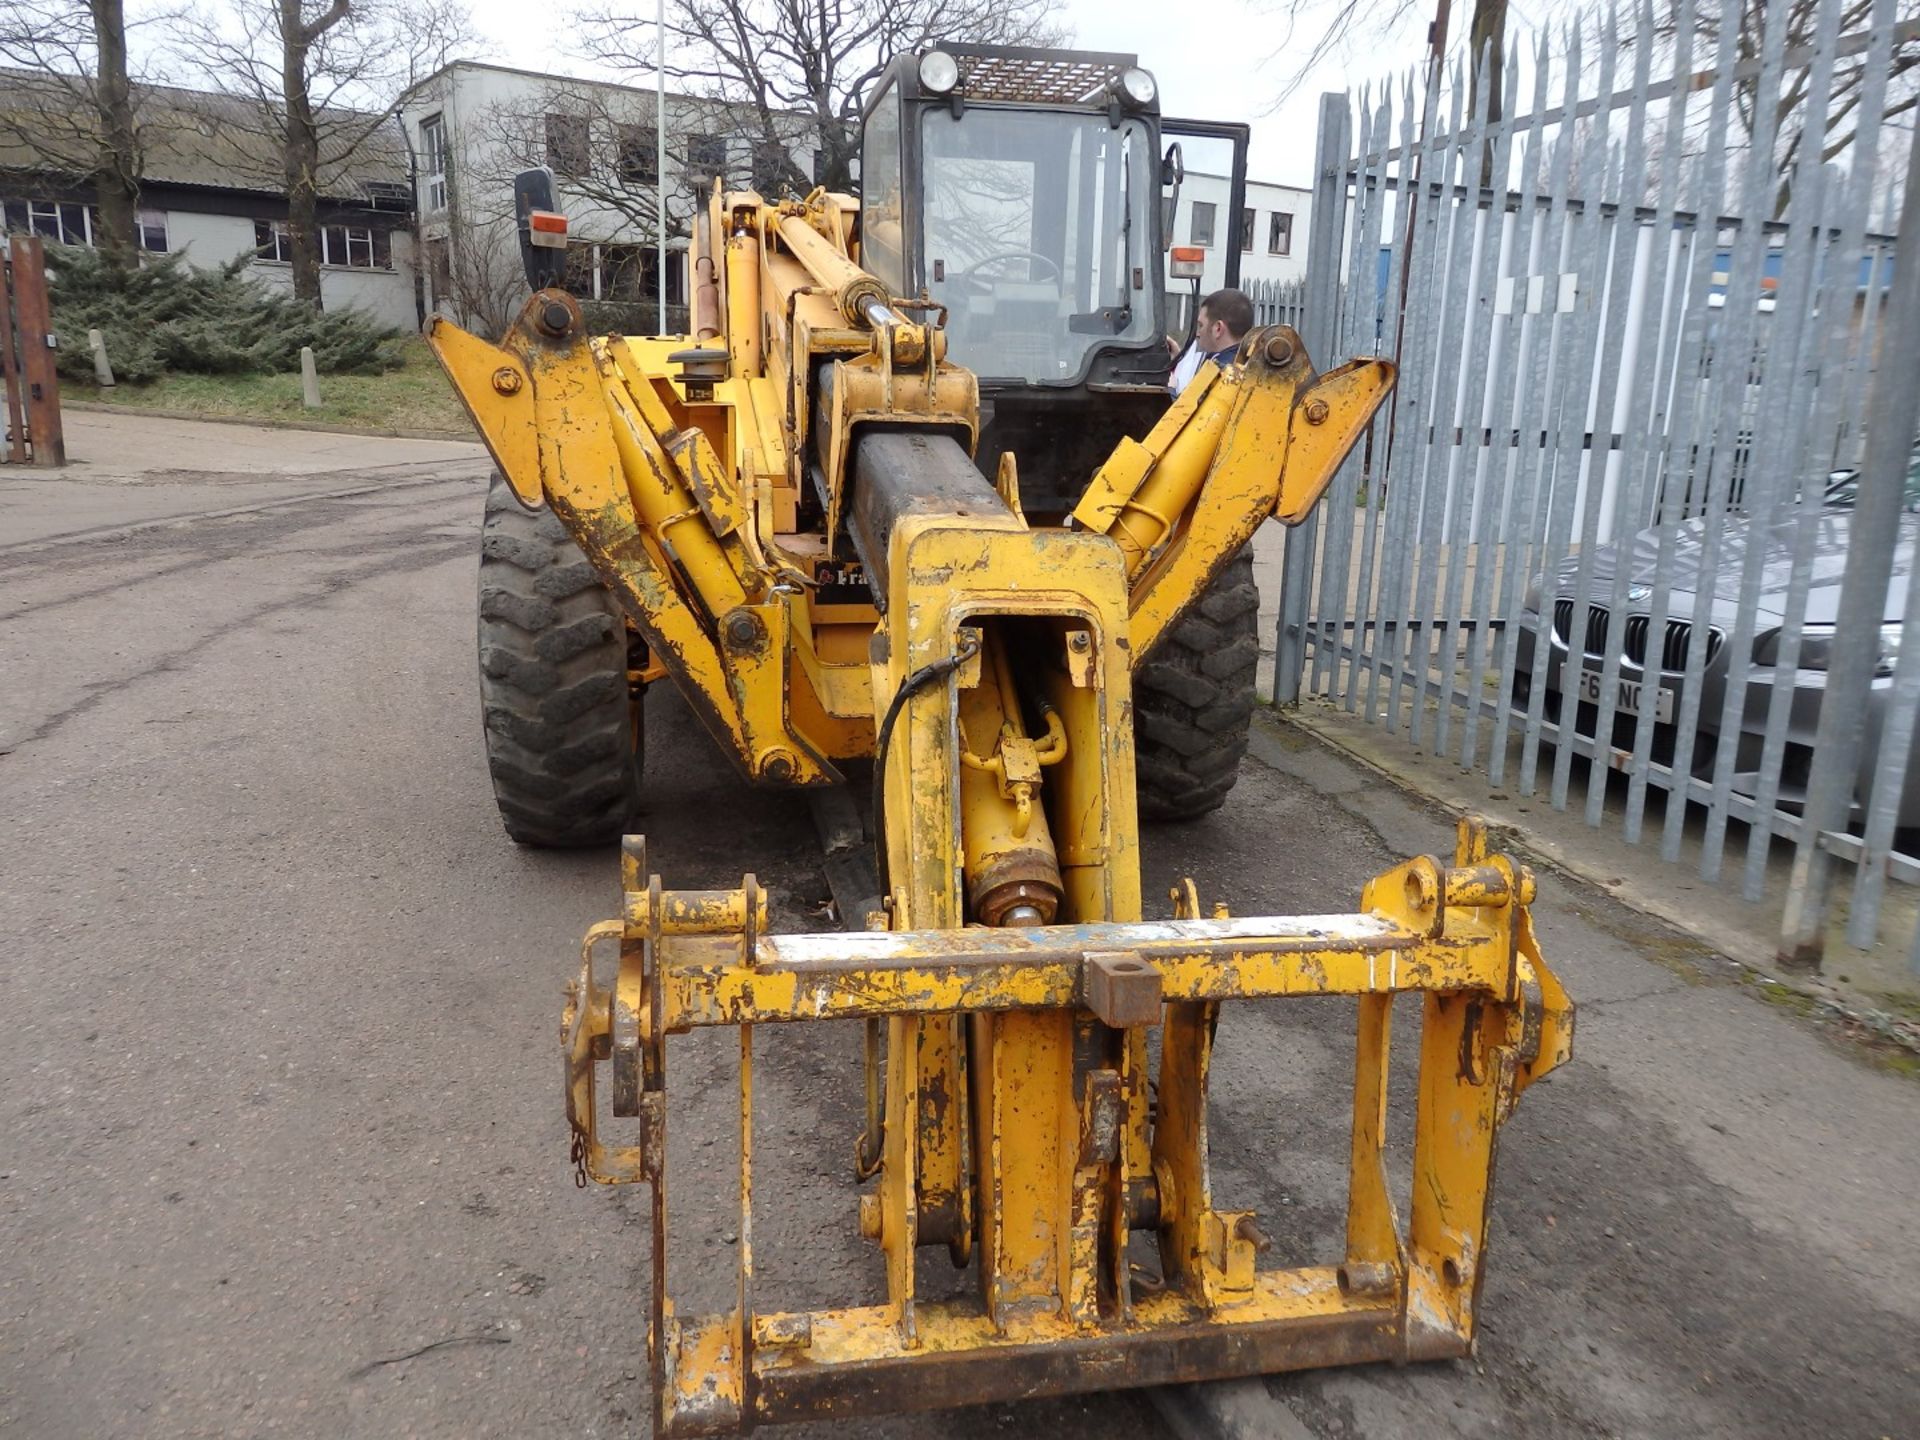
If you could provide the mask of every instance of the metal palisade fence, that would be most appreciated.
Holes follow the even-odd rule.
[[[1391,354],[1402,368],[1397,392],[1311,525],[1287,536],[1275,699],[1315,695],[1527,796],[1540,791],[1678,862],[1692,823],[1701,875],[1721,881],[1731,847],[1745,896],[1761,897],[1775,840],[1797,845],[1783,954],[1817,961],[1828,865],[1855,865],[1850,939],[1873,941],[1885,878],[1920,883],[1920,864],[1894,849],[1901,828],[1920,826],[1920,768],[1910,766],[1920,694],[1920,640],[1902,647],[1920,494],[1913,397],[1920,379],[1920,288],[1894,258],[1910,134],[1885,124],[1895,47],[1920,45],[1920,29],[1889,0],[1751,4],[1670,0],[1597,16],[1475,71],[1463,61],[1323,103],[1303,329],[1316,354]]]
[[[1253,306],[1256,326],[1284,324],[1298,329],[1304,324],[1306,288],[1304,280],[1255,279],[1247,282],[1243,288]]]

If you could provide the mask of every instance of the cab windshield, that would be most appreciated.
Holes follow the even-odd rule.
[[[950,109],[929,107],[923,112],[924,280],[930,295],[947,306],[950,354],[982,379],[1071,384],[1085,372],[1090,351],[1099,344],[1151,338],[1155,327],[1153,297],[1145,288],[1156,275],[1147,205],[1152,202],[1149,136],[1138,119],[1112,126],[1104,114],[1080,115],[971,106],[956,120]]]

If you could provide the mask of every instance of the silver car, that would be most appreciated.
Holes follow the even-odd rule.
[[[1585,631],[1573,645],[1579,560],[1572,556],[1555,571],[1543,714],[1561,724],[1568,687],[1578,688],[1573,722],[1579,735],[1593,738],[1608,651],[1620,654],[1612,747],[1631,750],[1641,708],[1654,707],[1653,760],[1673,766],[1688,649],[1702,574],[1704,522],[1697,519],[1671,527],[1669,616],[1663,636],[1652,638],[1651,602],[1662,529],[1637,533],[1627,560],[1626,606],[1618,618],[1609,613],[1621,551],[1611,544],[1593,551]],[[1766,546],[1730,788],[1749,797],[1756,793],[1799,522],[1797,515],[1762,530],[1736,516],[1722,522],[1707,633],[1698,730],[1684,767],[1702,780],[1712,777],[1731,665],[1727,642],[1734,630],[1748,547],[1757,542]],[[1844,484],[1834,484],[1820,516],[1797,669],[1790,675],[1791,702],[1778,795],[1779,808],[1794,812],[1804,802],[1852,521]],[[1880,738],[1890,697],[1920,516],[1903,514],[1880,632],[1880,658],[1863,718],[1864,741],[1855,788],[1855,806],[1864,806],[1878,765]],[[1535,641],[1545,586],[1537,577],[1527,594],[1516,646],[1515,707],[1524,714],[1531,695]],[[1920,763],[1909,763],[1897,824],[1920,827]],[[1575,647],[1582,657],[1577,668],[1567,664]]]

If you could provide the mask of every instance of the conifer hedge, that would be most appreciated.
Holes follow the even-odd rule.
[[[116,379],[140,383],[173,371],[216,375],[296,372],[302,346],[311,346],[322,373],[377,373],[400,365],[399,336],[354,308],[319,313],[244,273],[252,257],[246,254],[214,270],[188,267],[183,253],[146,257],[141,265],[122,271],[91,248],[48,246],[48,269],[54,322],[61,339],[58,364],[61,375],[87,381],[94,373],[85,332],[100,328]]]

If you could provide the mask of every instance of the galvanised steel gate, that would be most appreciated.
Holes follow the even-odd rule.
[[[1905,646],[1920,470],[1911,470],[1920,342],[1920,260],[1896,267],[1898,215],[1909,137],[1885,127],[1894,46],[1920,43],[1891,1],[1762,7],[1680,4],[1608,15],[1510,57],[1498,92],[1463,62],[1323,102],[1305,308],[1314,353],[1391,354],[1402,367],[1399,391],[1309,530],[1288,535],[1275,699],[1312,694],[1517,789],[1646,842],[1648,790],[1668,792],[1658,836],[1664,860],[1679,860],[1689,805],[1705,808],[1700,873],[1721,877],[1732,821],[1745,822],[1742,893],[1758,899],[1775,838],[1798,845],[1782,958],[1817,964],[1829,862],[1854,862],[1853,943],[1872,943],[1885,879],[1920,882],[1920,862],[1893,849],[1898,827],[1920,825],[1920,772],[1908,784],[1920,685],[1920,645]]]

